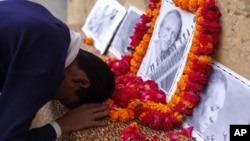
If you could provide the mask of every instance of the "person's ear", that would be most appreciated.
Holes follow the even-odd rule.
[[[80,77],[82,78],[78,78],[77,82],[79,83],[80,87],[85,88],[89,88],[90,86],[90,82],[88,78],[86,77]]]
[[[163,30],[159,30],[158,33],[158,38],[161,38]]]

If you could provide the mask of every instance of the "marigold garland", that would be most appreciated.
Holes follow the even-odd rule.
[[[130,63],[131,64],[130,68],[130,72],[134,74],[136,74],[139,68],[143,58],[145,56],[147,48],[151,38],[154,28],[155,22],[159,13],[159,12],[161,5],[161,0],[150,0],[150,2],[146,11],[141,17],[141,22],[137,23],[135,27],[134,34],[130,37],[131,41],[130,45],[129,45],[128,49],[133,52],[133,56]]]
[[[150,0],[146,14],[141,15],[141,22],[135,25],[134,33],[130,38],[132,40],[128,49],[132,51],[132,54],[124,55],[121,60],[108,60],[108,64],[117,75],[116,82],[116,89],[113,98],[108,101],[107,103],[111,104],[110,117],[111,121],[120,121],[125,122],[130,120],[137,119],[144,125],[156,130],[161,130],[170,131],[176,127],[181,127],[186,115],[191,115],[195,106],[200,102],[199,92],[203,91],[208,82],[209,76],[213,70],[211,65],[212,61],[212,55],[214,51],[214,47],[217,42],[220,30],[219,19],[221,15],[219,10],[215,4],[215,0],[173,0],[174,4],[182,9],[196,13],[196,25],[191,47],[187,57],[187,62],[184,68],[183,74],[177,84],[177,89],[169,102],[167,103],[163,100],[164,96],[154,81],[148,81],[144,82],[140,77],[135,75],[139,68],[146,51],[154,29],[155,22],[157,18],[161,4],[161,0]],[[178,137],[173,134],[169,135],[174,138]],[[189,133],[188,136],[192,136]]]

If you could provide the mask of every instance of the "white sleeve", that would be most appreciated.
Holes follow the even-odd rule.
[[[56,121],[51,122],[50,124],[54,129],[56,133],[57,138],[61,136],[62,135],[62,131],[59,125]]]

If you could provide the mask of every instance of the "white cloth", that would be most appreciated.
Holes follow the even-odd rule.
[[[50,124],[54,129],[56,133],[57,138],[61,136],[62,135],[62,131],[59,125],[56,121],[52,121]]]
[[[76,57],[78,53],[81,46],[81,40],[82,42],[81,34],[74,31],[70,30],[70,41],[71,39],[70,43],[67,53],[67,57],[65,63],[65,68],[71,64]]]

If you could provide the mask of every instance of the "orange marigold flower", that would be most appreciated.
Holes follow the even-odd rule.
[[[204,56],[199,56],[198,59],[199,61],[205,64],[211,64],[212,62],[212,57],[210,56],[202,55]]]
[[[154,26],[150,26],[148,29],[147,33],[150,34],[152,34],[154,29]],[[152,23],[152,25],[153,25],[153,24]]]
[[[141,44],[135,49],[136,52],[134,53],[138,56],[144,56],[146,51],[145,50]]]
[[[183,105],[184,104],[186,108],[190,108],[190,109],[194,107],[195,105],[195,104],[189,101],[185,101],[187,100],[183,101]]]
[[[173,0],[173,1],[177,7],[180,7],[182,4],[182,0]]]
[[[138,70],[138,69],[131,66],[130,68],[130,72],[133,74],[136,74]]]
[[[113,100],[110,98],[109,98],[103,103],[110,104],[108,105],[114,104],[114,100]]]
[[[93,45],[94,43],[94,39],[91,37],[86,37],[88,38],[84,38],[84,43],[88,45]]]
[[[182,75],[180,79],[177,84],[179,89],[182,90],[186,90],[187,86],[188,79],[188,75]]]
[[[184,10],[189,11],[189,0],[182,0],[182,3],[181,8]]]
[[[133,55],[133,59],[138,62],[141,63],[143,59],[143,56],[139,55],[136,53]]]
[[[182,123],[184,121],[184,117],[183,114],[182,114],[178,112],[174,112],[174,115],[176,119],[179,123]]]
[[[143,120],[142,119],[147,113],[146,112],[142,112],[138,117],[139,120]]]
[[[132,67],[135,69],[139,69],[140,64],[141,63],[135,60],[136,59],[131,59],[130,64],[131,64],[131,68]]]
[[[116,110],[110,110],[109,117],[110,115],[110,121],[114,121],[112,122],[118,121],[119,116],[119,112]]]
[[[193,72],[193,63],[190,61],[189,60],[186,64],[185,68],[184,66],[184,72],[183,70],[184,74],[187,74],[191,72],[192,70]]]
[[[126,122],[130,120],[133,120],[135,117],[134,111],[130,109],[126,108],[124,110],[123,108],[120,112],[120,114],[119,121],[124,122]]]
[[[207,2],[207,0],[198,0],[198,4],[200,8],[203,8],[204,6]]]
[[[195,53],[191,52],[189,52],[188,56],[188,60],[192,61],[196,59],[197,57],[197,55]]]
[[[134,109],[139,105],[143,105],[143,101],[142,103],[139,99],[132,99],[128,105],[128,108],[133,109]]]
[[[146,11],[145,12],[148,17],[152,17],[153,15],[153,13],[151,9],[146,9]]]
[[[172,95],[171,100],[172,103],[177,103],[182,100],[181,97],[180,97],[176,95]]]
[[[110,110],[110,120],[113,121],[118,121],[125,122],[131,120],[133,120],[135,117],[134,111],[130,109],[126,108],[119,108],[115,110]]]
[[[192,12],[196,12],[199,7],[198,2],[198,0],[189,0],[189,10]]]

